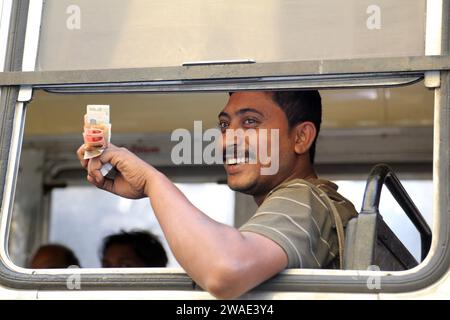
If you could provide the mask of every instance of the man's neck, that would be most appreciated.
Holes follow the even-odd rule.
[[[317,179],[318,177],[312,165],[308,163],[308,164],[300,168],[296,168],[296,169],[292,171],[293,173],[280,182],[278,185],[282,184],[282,183],[296,179],[301,179],[306,180]],[[266,197],[268,193],[268,191],[266,194],[256,195],[253,198],[257,205],[260,206]]]

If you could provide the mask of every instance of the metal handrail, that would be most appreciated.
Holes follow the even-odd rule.
[[[417,208],[412,200],[391,168],[385,164],[378,164],[370,172],[367,182],[362,205],[361,214],[379,213],[379,204],[381,195],[382,187],[385,184],[392,195],[414,225],[420,234],[421,238],[421,253],[422,261],[424,260],[431,246],[432,233],[430,228],[420,212]]]

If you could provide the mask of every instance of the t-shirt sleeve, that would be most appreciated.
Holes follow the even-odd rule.
[[[288,259],[288,268],[321,268],[327,265],[337,254],[335,234],[330,217],[328,207],[308,185],[299,183],[287,186],[274,191],[262,204],[251,218],[239,230],[245,232],[253,232],[264,236],[275,242],[286,252]]]

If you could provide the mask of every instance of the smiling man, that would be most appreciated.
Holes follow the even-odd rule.
[[[224,151],[228,185],[233,189],[253,196],[259,207],[257,211],[245,225],[238,229],[214,221],[189,202],[170,180],[157,170],[127,150],[110,145],[100,157],[89,160],[83,160],[84,151],[92,145],[86,143],[78,149],[78,156],[81,163],[88,171],[88,180],[98,187],[121,196],[134,199],[148,197],[169,244],[179,263],[200,286],[218,298],[231,298],[238,297],[286,268],[335,268],[342,264],[343,242],[343,226],[352,217],[357,214],[352,204],[336,192],[337,186],[329,181],[318,179],[313,166],[316,141],[321,121],[321,100],[318,91],[288,91],[284,92],[231,92],[228,103],[219,115],[219,125],[222,132],[222,146]],[[276,143],[278,154],[269,154],[267,161],[252,158],[250,137],[228,139],[227,134],[230,130],[250,131],[259,138],[257,148],[264,147],[271,151]],[[99,171],[104,163],[111,163],[121,173],[113,180],[105,179]],[[280,161],[274,174],[263,174],[265,168],[270,167],[275,160]],[[277,131],[276,139],[269,133],[272,129]]]

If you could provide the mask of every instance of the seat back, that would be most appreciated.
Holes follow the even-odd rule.
[[[390,192],[419,232],[421,237],[422,260],[427,256],[431,243],[431,231],[423,217],[390,167],[384,164],[379,164],[372,169],[369,175],[367,182],[361,211],[358,217],[354,218],[347,224],[346,231],[346,237],[344,255],[344,269],[353,270],[367,270],[371,266],[378,266],[380,270],[393,271],[407,270],[419,264],[414,257],[387,225],[384,221],[379,211],[379,202],[383,185],[387,186]]]

